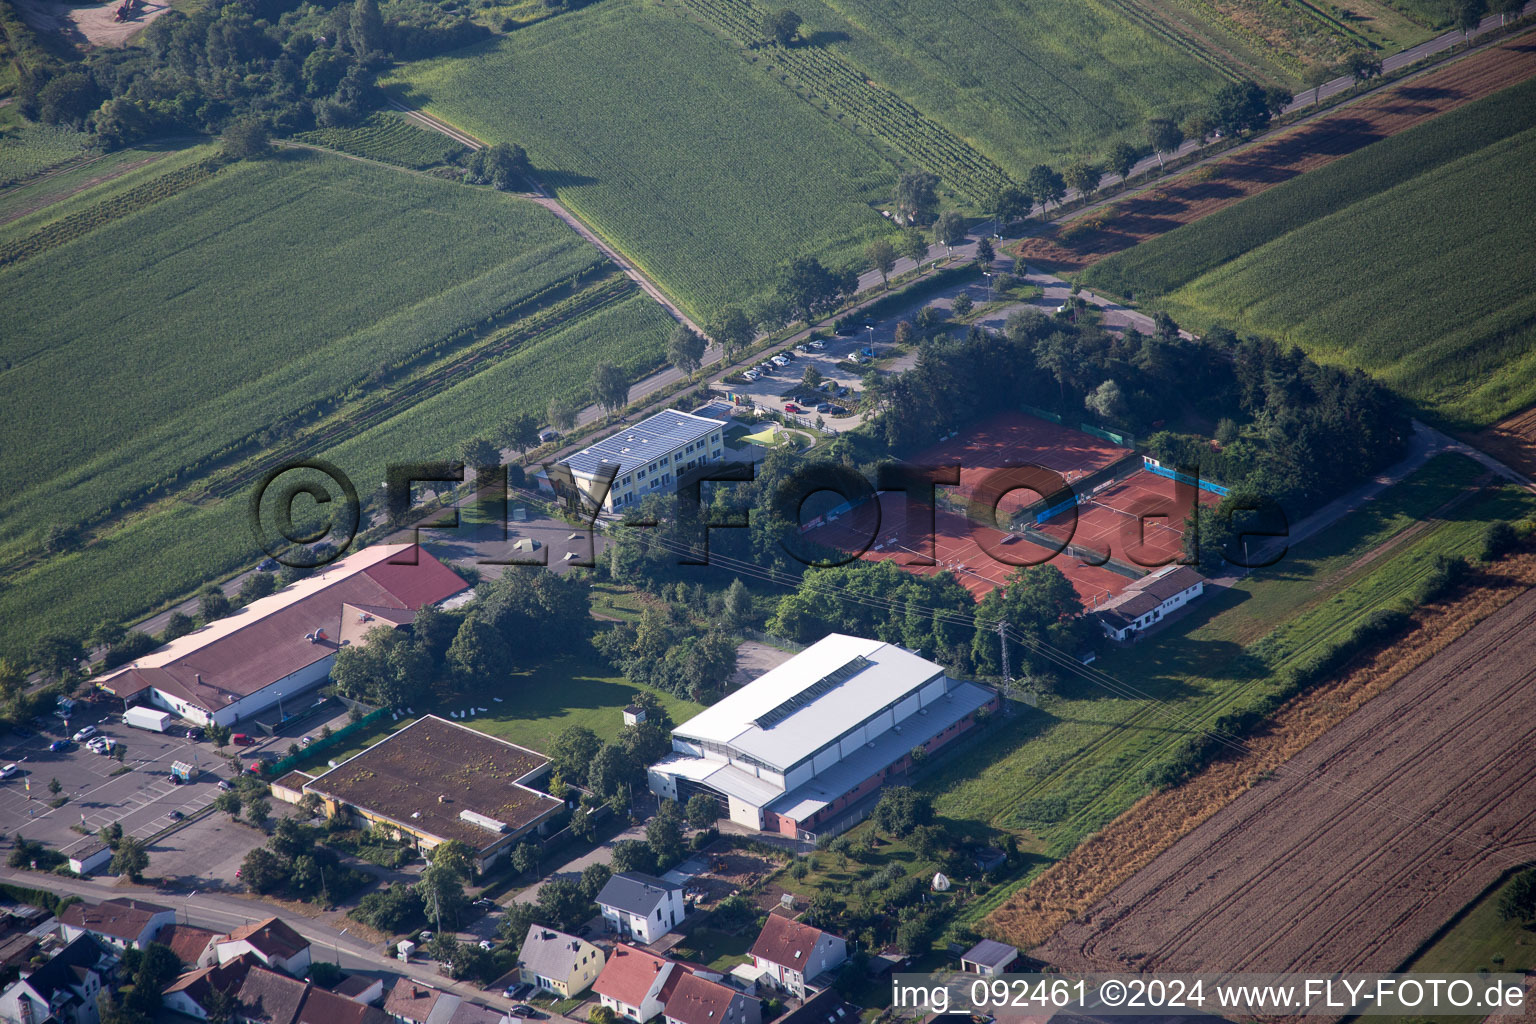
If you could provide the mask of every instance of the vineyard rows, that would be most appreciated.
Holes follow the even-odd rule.
[[[295,140],[412,169],[422,170],[449,162],[464,151],[464,147],[440,133],[422,129],[394,111],[379,111],[355,125],[318,129],[296,135]]]
[[[901,152],[916,165],[937,174],[973,202],[984,203],[993,192],[1011,183],[1003,170],[945,128],[896,95],[870,82],[865,75],[831,50],[818,46],[801,45],[788,48],[775,47],[765,52],[772,61],[815,97],[825,99],[842,113]],[[686,6],[746,46],[760,38],[763,10],[748,0],[683,0]]]

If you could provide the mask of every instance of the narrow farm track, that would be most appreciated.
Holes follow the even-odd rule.
[[[1536,595],[1527,590],[1286,761],[1279,778],[1262,783],[1211,817],[1038,948],[1035,955],[1068,969],[1209,970],[1394,970],[1426,939],[1507,868],[1529,859],[1536,843]]]
[[[536,183],[539,193],[529,196],[531,200],[549,210],[601,252],[643,290],[669,311],[673,316],[699,334],[704,334],[702,328],[691,319],[653,282],[600,236],[555,199],[541,181]],[[441,133],[473,150],[485,148],[485,143],[432,115],[409,106],[394,98],[389,98],[391,106],[425,128]]]

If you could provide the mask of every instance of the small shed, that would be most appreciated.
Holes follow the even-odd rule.
[[[106,867],[110,863],[112,856],[112,850],[97,837],[93,836],[81,840],[62,851],[67,858],[70,869],[80,875],[89,874]]]
[[[630,704],[623,709],[623,719],[625,726],[635,726],[645,722],[647,713],[644,708],[636,704]]]
[[[961,956],[961,968],[962,972],[986,976],[1004,974],[1014,967],[1019,958],[1018,950],[1014,947],[994,940],[984,939]]]

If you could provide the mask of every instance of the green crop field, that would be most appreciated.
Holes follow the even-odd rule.
[[[1142,145],[1144,118],[1201,104],[1225,81],[1221,71],[1180,37],[1158,35],[1127,17],[1117,5],[1097,0],[1020,4],[989,0],[961,5],[934,0],[895,4],[877,0],[810,0],[794,8],[807,19],[806,34],[826,43],[795,49],[822,59],[763,50],[762,62],[787,61],[806,87],[837,102],[832,69],[817,66],[842,59],[873,81],[873,95],[895,94],[976,148],[1015,180],[1022,180],[1031,166],[1044,162],[1059,165],[1073,157],[1102,159],[1117,140]],[[904,149],[905,125],[865,115],[852,106],[849,114]],[[688,0],[689,5],[750,6],[747,0]],[[936,160],[914,160],[962,187]]]
[[[1536,250],[1536,194],[1522,184],[1536,155],[1536,129],[1531,129],[1328,214],[1255,249],[1175,290],[1160,303],[1177,318],[1198,328],[1216,321],[1297,344],[1318,360],[1358,367],[1372,373],[1451,426],[1483,427],[1536,401],[1536,264],[1522,256]]]
[[[53,167],[79,158],[89,150],[95,140],[90,134],[65,128],[31,123],[26,123],[0,131],[0,187],[29,178]]]
[[[1103,654],[1092,666],[1138,692],[1138,698],[1120,696],[1077,677],[1065,679],[1035,710],[1019,704],[1011,715],[989,723],[978,741],[938,760],[918,783],[942,816],[980,828],[1014,833],[1040,869],[1074,848],[1149,792],[1145,769],[1164,762],[1195,728],[1208,728],[1223,713],[1279,686],[1279,673],[1351,629],[1377,608],[1395,606],[1426,575],[1438,553],[1475,557],[1488,523],[1530,512],[1532,499],[1514,488],[1471,491],[1483,469],[1463,456],[1442,455],[1335,526],[1304,542],[1273,567],[1261,570],[1208,597],[1151,642]],[[1015,877],[966,910],[968,921],[986,915],[1024,880]],[[883,859],[905,859],[914,875],[934,871],[901,842],[886,846]],[[815,875],[797,884],[781,874],[776,881],[797,892],[811,892],[827,875]]]
[[[570,208],[669,291],[691,313],[704,316],[723,303],[738,301],[770,284],[778,264],[811,252],[836,265],[859,259],[864,241],[889,229],[873,207],[890,195],[898,171],[878,144],[858,137],[787,91],[765,72],[740,60],[721,37],[681,16],[679,11],[631,0],[610,0],[533,25],[455,56],[405,66],[393,83],[403,97],[482,139],[522,144],[544,183]]]
[[[660,364],[671,318],[548,212],[522,199],[297,149],[272,160],[228,166],[119,217],[99,219],[89,191],[61,201],[68,214],[50,221],[42,210],[21,219],[45,229],[78,222],[80,231],[0,271],[0,316],[10,326],[0,346],[10,368],[1,386],[10,414],[0,426],[0,459],[15,482],[0,502],[0,615],[6,623],[5,651],[21,650],[45,627],[78,632],[151,609],[257,557],[243,507],[256,460],[281,455],[330,457],[357,481],[377,481],[391,460],[449,457],[463,439],[493,433],[519,410],[543,411],[550,397],[581,399],[596,361],[611,360],[638,376]],[[89,525],[93,541],[80,549],[41,558],[40,536],[53,523]],[[160,181],[141,168],[101,188],[112,204]],[[202,165],[195,159],[166,158],[181,173]]]
[[[377,111],[356,124],[329,128],[321,128],[294,136],[296,141],[324,147],[412,169],[423,169],[446,163],[465,151],[465,147],[440,133],[420,127],[398,111]]]
[[[1082,283],[1160,306],[1198,330],[1217,322],[1297,343],[1318,359],[1366,368],[1452,427],[1477,428],[1536,401],[1536,273],[1527,259],[1500,260],[1495,254],[1528,252],[1536,241],[1530,190],[1520,187],[1524,161],[1536,151],[1536,80],[1482,99],[1097,264],[1083,273]]]

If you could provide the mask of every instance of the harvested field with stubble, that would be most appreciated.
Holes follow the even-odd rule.
[[[1504,871],[1536,853],[1536,714],[1536,556],[1525,554],[1502,563],[1459,598],[1418,612],[1419,629],[1334,685],[1314,690],[1288,704],[1241,758],[1217,763],[1183,787],[1146,798],[990,918],[991,930],[1065,969],[1210,970],[1393,970]]]
[[[1031,262],[1056,271],[1080,271],[1111,255],[1195,221],[1447,111],[1536,76],[1536,31],[1527,33],[1362,100],[1232,156],[1181,175],[1169,183],[1115,203],[1109,213],[1093,211],[1023,241],[1014,252]]]
[[[1466,438],[1474,446],[1492,454],[1497,458],[1528,476],[1536,476],[1536,406],[1532,406],[1497,423],[1487,429]]]

